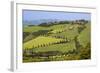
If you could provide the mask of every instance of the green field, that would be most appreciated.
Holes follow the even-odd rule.
[[[55,43],[59,43],[61,41],[67,41],[64,39],[60,39],[59,37],[59,39],[51,37],[48,37],[40,36],[36,38],[29,41],[25,43],[24,44],[24,49],[36,48],[35,47],[37,48],[38,46],[47,45]]]
[[[84,32],[83,30],[79,36],[78,35],[78,40],[82,46],[83,44],[84,48],[87,44],[87,43],[91,41],[91,37],[90,39],[91,35],[91,31],[90,33],[91,27],[90,29],[90,24],[89,24],[85,26],[88,28],[84,29]]]
[[[71,60],[75,60],[90,59],[91,57],[90,53],[91,37],[91,25],[89,22],[85,24],[75,24],[77,23],[73,24],[69,23],[70,24],[59,24],[48,26],[44,27],[46,26],[37,26],[39,25],[29,26],[23,27],[23,62],[35,62],[50,61],[54,61]]]
[[[73,41],[69,43],[60,44],[52,45],[51,45],[44,47],[34,48],[33,51],[36,52],[42,52],[55,51],[68,52],[70,50],[76,49],[75,44]]]

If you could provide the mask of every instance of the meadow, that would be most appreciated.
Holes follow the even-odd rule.
[[[82,20],[77,20],[75,21],[62,21],[56,22],[44,23],[37,25],[28,25],[23,27],[23,61],[24,63],[31,62],[39,62],[52,61],[56,61],[73,60],[78,60],[91,59],[91,25],[90,21]]]

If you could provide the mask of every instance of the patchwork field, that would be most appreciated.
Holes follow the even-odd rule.
[[[27,26],[23,27],[23,62],[35,62],[50,61],[54,61],[71,60],[75,60],[90,59],[91,57],[91,51],[90,47],[91,43],[91,25],[88,21],[88,23],[82,24],[76,24],[78,23],[70,24],[72,23],[66,24],[59,24],[47,26],[41,26],[37,25],[31,26]]]

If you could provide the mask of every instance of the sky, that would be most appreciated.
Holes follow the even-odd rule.
[[[77,12],[61,12],[47,11],[42,11],[28,10],[23,10],[23,14],[22,12],[23,17],[23,21],[30,21],[35,20],[48,19],[53,19],[66,20],[76,20],[80,19],[91,20],[91,14],[90,13],[86,13],[80,12],[81,13]]]

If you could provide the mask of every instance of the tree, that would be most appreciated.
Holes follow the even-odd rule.
[[[91,54],[90,43],[87,43],[86,47],[81,49],[80,51],[81,51],[80,55],[81,59],[90,59],[91,58]]]

